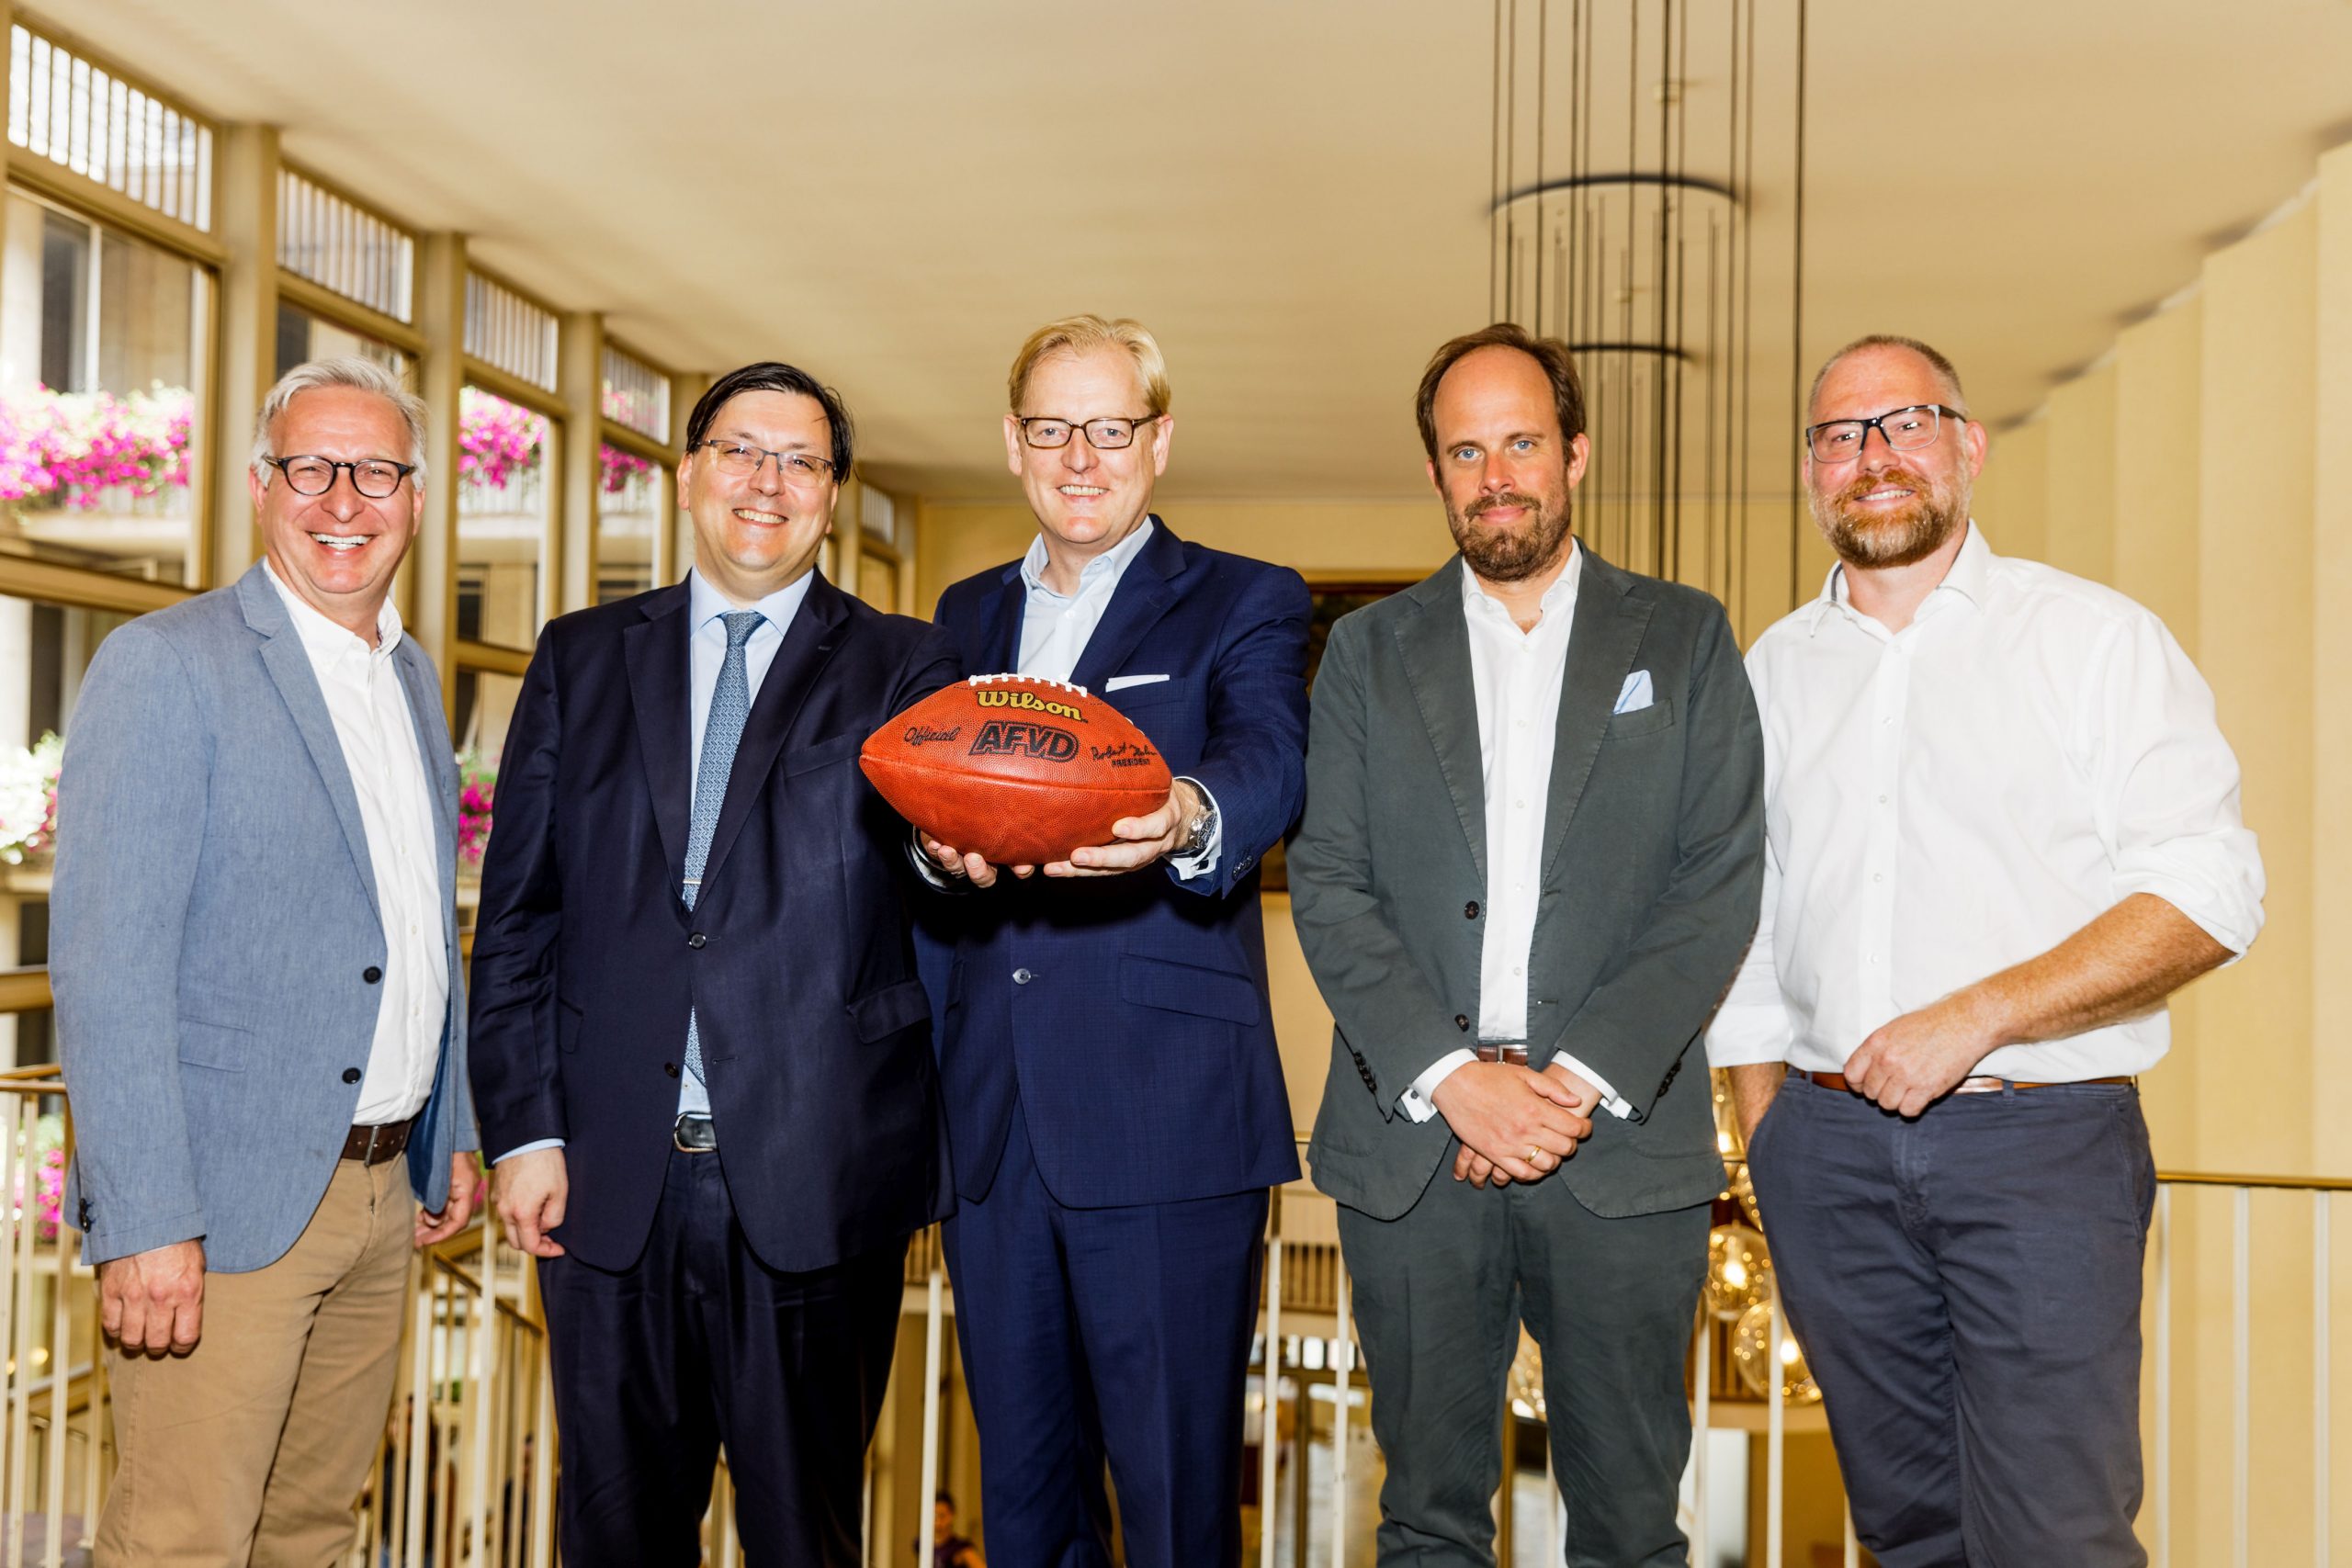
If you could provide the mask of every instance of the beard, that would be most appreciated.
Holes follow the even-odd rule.
[[[1840,560],[1858,568],[1894,568],[1915,564],[1939,550],[1966,521],[1967,500],[1924,478],[1897,472],[1857,477],[1833,494],[1808,490],[1808,503],[1818,526]],[[1912,487],[1912,498],[1896,511],[1875,516],[1861,516],[1848,509],[1868,493],[1893,483]]]
[[[1458,513],[1449,499],[1446,509],[1450,531],[1475,575],[1489,582],[1517,582],[1537,576],[1559,563],[1572,527],[1573,507],[1566,494],[1559,498],[1555,511],[1533,495],[1510,492],[1480,498]],[[1519,528],[1509,530],[1478,525],[1476,520],[1489,510],[1507,506],[1526,508],[1530,516]]]

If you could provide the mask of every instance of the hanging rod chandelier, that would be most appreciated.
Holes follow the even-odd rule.
[[[1758,524],[1776,535],[1781,501],[1788,506],[1787,589],[1794,595],[1796,517],[1791,451],[1801,367],[1806,0],[1495,0],[1489,314],[1569,342],[1583,377],[1593,457],[1579,495],[1578,531],[1603,555],[1635,569],[1706,587],[1739,612],[1752,583],[1774,598],[1782,587],[1779,549],[1750,557]]]

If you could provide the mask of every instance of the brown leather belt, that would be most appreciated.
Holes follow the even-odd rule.
[[[350,1130],[340,1157],[359,1160],[370,1166],[387,1162],[404,1153],[417,1119],[413,1118],[400,1122],[379,1124],[355,1124]]]
[[[1951,1092],[1958,1093],[1991,1093],[2010,1089],[2024,1090],[2084,1084],[2107,1085],[2132,1085],[2137,1080],[2130,1076],[2106,1077],[2064,1083],[2008,1080],[1995,1077],[1977,1076],[1963,1079]],[[1802,1077],[1824,1088],[1841,1092],[1860,1093],[1842,1074],[1792,1069],[1792,1075]]]
[[[1524,1043],[1480,1043],[1475,1048],[1475,1055],[1479,1062],[1491,1063],[1502,1062],[1525,1066],[1528,1062],[1528,1048]]]

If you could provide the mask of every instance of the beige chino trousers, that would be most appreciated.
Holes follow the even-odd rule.
[[[404,1157],[372,1166],[340,1160],[318,1209],[288,1253],[256,1271],[206,1275],[200,1341],[189,1355],[154,1358],[107,1348],[119,1470],[99,1525],[95,1557],[98,1568],[326,1568],[350,1548],[355,1503],[384,1438],[395,1377],[415,1211]]]

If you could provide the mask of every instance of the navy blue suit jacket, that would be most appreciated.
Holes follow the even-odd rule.
[[[924,995],[917,976],[909,923],[908,828],[874,793],[856,764],[861,741],[888,717],[956,677],[952,659],[933,627],[869,609],[820,579],[812,582],[762,683],[741,739],[695,910],[680,899],[691,799],[688,590],[681,584],[558,618],[541,635],[510,726],[484,870],[472,971],[473,1079],[485,1146],[493,1156],[537,1139],[565,1138],[570,1191],[565,1223],[553,1233],[576,1258],[607,1269],[629,1266],[646,1243],[670,1158],[689,1009],[695,1009],[722,1168],[745,1238],[771,1269],[813,1270],[899,1238],[949,1212],[953,1200]]]
[[[1259,893],[1258,862],[1296,820],[1303,804],[1308,592],[1296,571],[1182,542],[1161,523],[1125,571],[1073,673],[1074,682],[1102,696],[1112,676],[1167,675],[1106,696],[1159,748],[1174,774],[1199,779],[1219,804],[1223,850],[1216,868],[1188,883],[1162,865],[1112,878],[1001,880],[992,888],[938,894],[922,907],[918,939],[940,1023],[937,1043],[959,1190],[977,1200],[990,1189],[1017,1095],[1043,1180],[1058,1201],[1078,1208],[1174,1201],[1278,1185],[1300,1173],[1269,1001]],[[1014,670],[1027,592],[1017,562],[963,581],[944,592],[936,615],[968,675]]]

